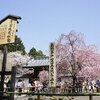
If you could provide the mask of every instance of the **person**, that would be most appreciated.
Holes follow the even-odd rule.
[[[38,83],[39,83],[38,79],[35,79],[34,84],[35,82],[35,92],[38,92]]]
[[[89,83],[89,92],[93,92],[93,85],[91,81]]]
[[[43,82],[43,88],[42,88],[45,93],[48,88],[48,80],[47,80]]]
[[[35,83],[34,81],[31,83],[32,89],[33,94],[35,91]]]
[[[66,80],[64,83],[64,92],[68,92],[68,84]]]
[[[4,92],[8,91],[7,90],[7,85],[4,81]]]
[[[60,91],[61,85],[61,78],[58,78],[57,83],[57,87],[56,85],[57,91],[58,93],[62,92]]]
[[[79,83],[80,82],[76,81],[75,86],[75,92],[78,93],[79,91]]]
[[[79,87],[78,85],[79,89],[79,91],[77,92],[82,92],[82,81],[80,79],[78,83]]]
[[[7,85],[7,91],[10,92],[11,82],[10,78],[9,81],[8,80],[6,87]]]
[[[100,90],[99,91],[100,85],[100,81],[98,79],[96,82],[96,88],[98,93]]]
[[[72,91],[72,83],[68,83],[68,93],[71,93]]]
[[[89,84],[88,79],[86,81],[85,79],[82,85],[83,87],[82,86],[83,92],[88,92],[89,88]]]
[[[63,79],[60,83],[60,92],[64,92],[64,83],[65,83]]]
[[[22,91],[23,85],[23,83],[21,79],[19,79],[17,85],[19,93],[20,96]]]
[[[96,92],[96,81],[94,80],[92,80],[93,90],[93,92]]]
[[[38,84],[38,92],[42,92],[43,86],[42,82],[39,81]]]

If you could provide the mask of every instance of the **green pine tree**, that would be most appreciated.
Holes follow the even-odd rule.
[[[21,54],[26,54],[25,47],[21,39],[16,35],[15,39],[15,43],[13,43],[7,44],[8,53],[9,52],[21,51],[23,53]],[[0,50],[3,50],[4,45],[0,45]]]

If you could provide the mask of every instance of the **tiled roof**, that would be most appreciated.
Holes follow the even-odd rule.
[[[29,66],[37,67],[35,66],[49,66],[49,57],[34,57],[34,58],[30,60],[27,64],[27,68]]]

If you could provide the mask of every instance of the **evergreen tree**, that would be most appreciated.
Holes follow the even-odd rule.
[[[37,51],[33,46],[32,50],[31,48],[28,54],[33,57],[40,56],[45,56],[41,50]]]
[[[28,55],[34,57],[37,56],[37,52],[35,48],[33,48],[35,47],[31,48],[28,54],[30,54]]]
[[[27,52],[25,52],[25,48],[24,44],[23,44],[21,39],[17,36],[15,38],[15,43],[9,44],[7,44],[7,46],[8,52],[21,51],[23,55],[24,54]],[[0,50],[3,50],[3,46],[5,45],[0,45]]]
[[[37,52],[37,56],[45,56],[41,50],[40,50],[38,51]]]

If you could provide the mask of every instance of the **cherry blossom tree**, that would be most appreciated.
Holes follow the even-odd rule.
[[[12,68],[12,66],[16,66],[17,67],[17,71],[18,73],[24,75],[22,74],[27,74],[35,72],[32,70],[31,71],[29,70],[24,68],[23,70],[22,66],[27,64],[27,63],[30,59],[30,57],[26,54],[27,55],[22,55],[20,51],[16,51],[18,52],[12,52],[8,53],[7,58],[7,65],[10,65],[8,66]]]
[[[27,63],[30,58],[28,55],[22,55],[20,51],[16,51],[18,52],[11,52],[7,54],[7,58],[8,62],[12,64],[12,66],[17,65],[22,65]]]
[[[100,70],[98,70],[100,65],[100,58],[99,54],[100,55],[97,51],[95,47],[96,46],[87,46],[84,41],[83,36],[81,33],[77,33],[73,31],[72,31],[67,35],[62,34],[59,39],[54,42],[56,46],[57,58],[57,72],[58,72],[57,76],[60,77],[61,74],[65,75],[69,73],[72,77],[73,81],[73,89],[74,89],[75,83],[77,79],[77,77],[88,77],[86,76],[91,77],[96,77],[97,75],[96,76],[97,72],[99,75]],[[72,91],[74,92],[74,90]]]
[[[26,64],[30,59],[30,58],[27,54],[25,55],[21,55],[23,54],[19,51],[15,52],[9,52],[7,55],[7,61],[6,70],[9,71],[12,69],[12,66],[16,66],[17,67],[17,71],[19,74],[23,74],[32,73],[32,70],[31,72],[27,69],[24,68],[23,70],[22,65],[26,65]],[[2,64],[3,55],[1,51],[0,54],[0,64]]]
[[[78,73],[79,78],[81,76],[82,76],[86,78],[95,79],[98,77],[100,77],[99,73],[100,75],[100,53],[93,49],[94,48],[89,47],[87,49],[86,47],[82,53],[83,53],[83,55],[80,59],[79,57],[78,60],[83,63],[80,65],[84,66],[82,68]],[[82,59],[81,58],[84,58],[82,62]]]
[[[48,72],[49,71],[45,70],[44,66],[41,72],[40,70],[38,77],[39,75],[39,79],[42,83],[48,81],[48,76],[49,78]]]

